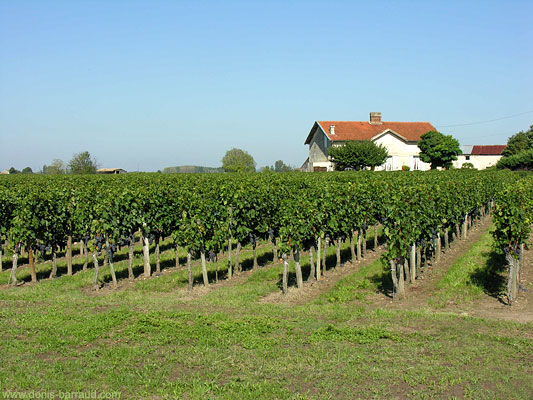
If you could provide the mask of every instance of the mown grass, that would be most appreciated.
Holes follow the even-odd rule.
[[[457,259],[447,272],[439,281],[435,292],[430,301],[431,305],[438,308],[442,308],[451,303],[465,303],[472,302],[486,294],[496,297],[502,295],[505,288],[505,278],[503,274],[505,265],[505,260],[500,256],[492,251],[493,240],[490,232],[487,230],[478,241],[474,243],[466,253]]]
[[[279,289],[282,265],[262,267],[239,279],[240,284],[224,284],[210,290],[198,287],[188,294],[183,269],[145,280],[139,279],[125,289],[91,291],[93,270],[79,272],[73,276],[0,290],[0,346],[0,386],[2,390],[33,391],[118,391],[127,399],[221,398],[255,399],[424,398],[529,398],[533,390],[533,338],[531,325],[488,320],[445,313],[375,309],[365,303],[365,296],[378,288],[383,269],[377,261],[360,268],[315,301],[303,305],[271,304],[258,301],[264,296]],[[164,259],[174,259],[170,250]],[[271,250],[263,246],[260,251],[266,253]],[[252,254],[247,250],[245,256],[248,261]]]

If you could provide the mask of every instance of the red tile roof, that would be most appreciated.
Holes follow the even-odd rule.
[[[421,135],[432,130],[437,130],[428,122],[390,122],[384,121],[380,124],[371,124],[367,121],[316,121],[307,138],[305,144],[310,144],[315,127],[320,126],[330,140],[335,141],[364,140],[370,140],[376,136],[388,130],[391,130],[408,141],[419,141]],[[335,125],[335,134],[331,136],[330,131],[330,125]]]
[[[501,155],[502,151],[506,148],[506,145],[474,145],[471,154],[474,155]]]

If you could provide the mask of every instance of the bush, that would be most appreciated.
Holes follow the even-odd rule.
[[[524,170],[533,170],[533,149],[525,150],[511,156],[501,158],[495,166],[499,169]]]
[[[463,163],[461,167],[463,169],[474,169],[474,165],[472,163],[468,162],[464,163]]]
[[[406,165],[402,165],[402,171],[409,171],[410,169],[410,167]]]

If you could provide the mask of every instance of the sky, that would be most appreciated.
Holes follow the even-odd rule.
[[[0,0],[0,169],[31,167],[36,172],[57,158],[67,162],[77,153],[88,150],[101,167],[117,167],[129,170],[156,171],[170,166],[187,165],[219,166],[227,149],[240,148],[253,155],[258,168],[281,160],[298,168],[309,154],[304,142],[315,120],[368,120],[369,112],[380,111],[384,121],[429,121],[442,132],[453,135],[462,144],[506,144],[508,137],[533,125],[533,4],[530,0],[484,1],[246,1],[78,0],[54,1]]]

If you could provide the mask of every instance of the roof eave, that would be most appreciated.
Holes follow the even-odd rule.
[[[381,137],[390,132],[391,133],[400,138],[406,142],[408,142],[408,140],[403,136],[392,130],[387,128],[387,129],[371,138],[370,140],[373,141]]]
[[[304,141],[304,145],[310,144],[311,141],[313,137],[315,131],[317,126],[323,133],[324,133],[329,140],[332,140],[327,133],[322,127],[318,121],[315,121],[311,130],[305,142]]]

